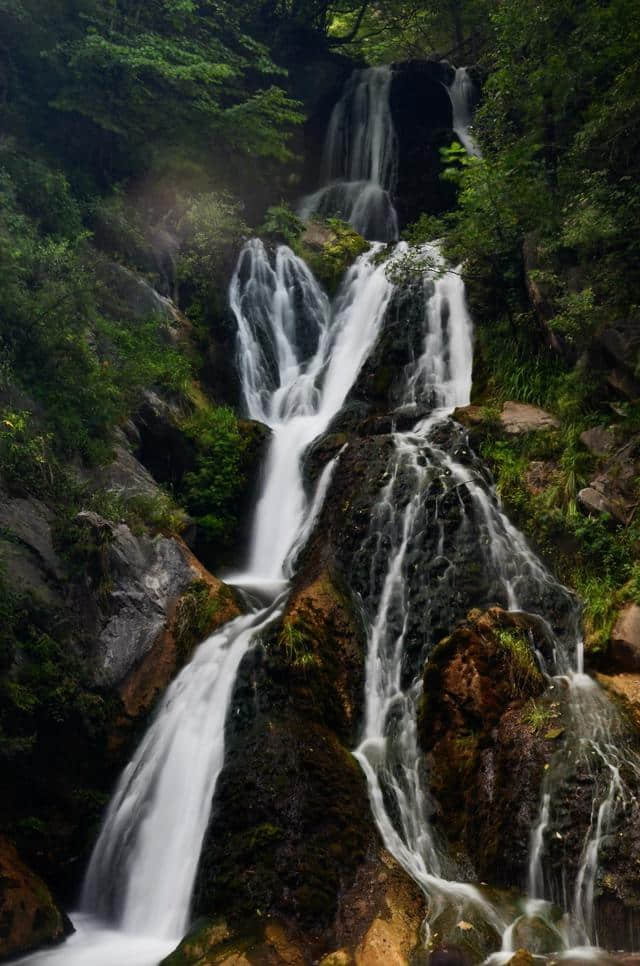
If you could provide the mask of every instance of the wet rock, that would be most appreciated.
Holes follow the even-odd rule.
[[[388,852],[381,850],[360,867],[352,887],[341,896],[335,929],[335,941],[357,966],[376,966],[380,963],[388,963],[392,966],[403,966],[412,960],[412,953],[420,943],[420,933],[426,910],[424,895]]]
[[[350,887],[377,835],[370,817],[365,779],[350,752],[355,710],[359,710],[364,662],[363,644],[344,598],[323,578],[295,591],[283,624],[263,634],[263,646],[248,653],[240,667],[228,720],[228,749],[213,801],[211,833],[205,840],[195,894],[197,913],[223,912],[234,920],[255,916],[256,909],[303,929],[324,933],[335,919],[340,893]]]
[[[508,961],[508,966],[534,966],[538,961],[530,952],[525,949],[518,949]]]
[[[168,608],[166,626],[147,653],[132,669],[118,688],[126,718],[117,722],[111,740],[119,740],[142,715],[146,714],[183,665],[188,661],[195,647],[222,625],[240,614],[240,608],[232,590],[208,572],[188,550],[182,547],[191,570],[192,581],[176,603]]]
[[[260,918],[237,923],[227,920],[199,921],[173,954],[164,961],[163,966],[200,966],[204,964],[236,964],[241,962],[280,965],[307,966],[312,961],[321,966],[378,966],[383,963],[392,966],[407,966],[418,944],[425,910],[424,898],[418,888],[386,851],[380,850],[370,855],[360,868],[353,883],[339,898],[339,906],[333,927],[324,934],[315,929],[306,930],[280,919]]]
[[[479,425],[486,421],[486,411],[485,407],[471,404],[471,405],[456,408],[452,414],[452,418],[463,425],[469,427]]]
[[[517,435],[530,432],[559,428],[560,424],[556,417],[537,406],[511,401],[506,401],[499,418],[505,432],[510,435]]]
[[[529,954],[546,955],[562,949],[564,944],[562,936],[547,922],[539,916],[522,916],[515,924],[512,933],[512,943],[519,949],[526,949]]]
[[[429,966],[471,966],[471,961],[462,948],[451,945],[442,945],[433,950],[429,958]]]
[[[429,784],[438,806],[433,821],[447,835],[453,854],[469,856],[481,878],[504,885],[518,885],[525,876],[528,861],[530,829],[535,823],[539,805],[539,790],[544,768],[553,753],[554,742],[545,740],[546,731],[561,720],[559,708],[542,696],[546,686],[534,656],[534,648],[544,651],[548,646],[539,622],[495,608],[485,613],[475,612],[433,650],[424,671],[424,692],[419,722],[421,747],[427,752]],[[540,722],[531,718],[530,710],[543,711]]]
[[[491,953],[501,949],[501,935],[482,913],[481,909],[461,896],[448,896],[435,897],[435,909],[430,910],[428,919],[429,927],[429,938],[428,945],[431,950],[429,966],[435,962],[475,964],[483,962]],[[459,957],[448,959],[445,955],[449,957]]]
[[[4,836],[0,836],[0,959],[35,949],[43,945],[59,942],[72,930],[69,921],[56,905],[45,883],[22,862],[15,848]]]

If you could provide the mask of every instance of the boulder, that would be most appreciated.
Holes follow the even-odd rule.
[[[57,906],[45,883],[23,863],[13,845],[5,837],[0,835],[0,959],[29,951],[44,945],[59,942],[72,930],[69,921]]]
[[[198,577],[192,565],[192,558],[182,541],[162,536],[134,535],[126,524],[112,524],[94,512],[83,511],[75,518],[75,525],[83,535],[86,568],[83,581],[72,590],[76,605],[84,620],[84,632],[93,666],[93,681],[104,688],[118,685],[151,649],[164,630],[173,607],[192,581]]]
[[[226,919],[200,920],[161,966],[204,966],[204,963],[234,966],[260,962],[268,966],[305,966],[313,960],[320,966],[407,966],[420,942],[420,932],[425,912],[425,900],[420,890],[385,849],[380,849],[372,854],[361,867],[351,887],[342,894],[334,927],[328,935],[320,936],[314,929],[308,934],[282,919],[259,918],[239,923]]]
[[[616,433],[614,428],[598,426],[588,429],[581,433],[580,438],[581,443],[591,452],[597,456],[604,457],[612,455],[616,447]]]
[[[559,428],[560,424],[556,417],[539,407],[514,401],[506,401],[503,406],[499,419],[505,432],[510,435],[516,435],[543,430]]]
[[[610,659],[622,671],[640,672],[640,606],[632,602],[625,605],[620,612],[612,631],[610,641]]]
[[[582,509],[590,515],[597,516],[607,514],[615,522],[626,524],[628,517],[629,508],[625,501],[621,500],[607,485],[607,477],[601,477],[594,481],[591,485],[580,490],[577,497],[578,502]]]
[[[313,220],[308,222],[300,240],[303,245],[315,251],[322,251],[326,245],[336,241],[338,235],[328,225]]]

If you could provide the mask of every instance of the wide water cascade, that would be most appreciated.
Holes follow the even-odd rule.
[[[582,670],[579,603],[549,573],[501,510],[489,476],[449,413],[470,400],[473,334],[460,273],[444,265],[437,245],[424,247],[422,350],[407,367],[397,416],[417,414],[410,430],[393,434],[394,447],[385,483],[371,512],[367,537],[359,551],[367,577],[351,587],[360,600],[368,634],[363,737],[355,753],[366,775],[373,815],[385,845],[426,893],[431,922],[447,907],[482,918],[503,941],[489,962],[507,962],[518,916],[545,916],[556,934],[558,950],[598,941],[593,920],[594,886],[601,843],[620,818],[630,794],[625,775],[640,776],[640,766],[626,747],[624,726],[596,684]],[[63,947],[31,956],[24,962],[68,966],[153,966],[176,945],[188,927],[192,891],[215,788],[225,757],[224,726],[240,661],[261,633],[282,615],[296,559],[320,511],[339,455],[325,467],[312,495],[305,489],[302,470],[305,452],[339,412],[383,329],[394,291],[377,243],[350,268],[332,304],[302,260],[284,245],[272,253],[255,238],[243,247],[230,287],[230,302],[238,328],[238,368],[247,415],[268,425],[272,435],[252,526],[246,569],[231,581],[269,602],[226,625],[204,642],[165,694],[149,730],[117,785],[86,875],[76,933]],[[550,682],[566,691],[571,710],[571,751],[551,764],[541,789],[538,822],[531,830],[528,896],[513,910],[467,880],[469,871],[457,866],[432,821],[434,808],[417,733],[423,666],[442,634],[442,612],[447,612],[449,632],[471,607],[484,603],[539,615],[549,646],[538,657]],[[305,214],[332,210],[337,196],[352,224],[380,242],[397,237],[397,221],[390,197],[398,156],[389,105],[390,68],[355,72],[332,116],[324,159],[325,188],[302,203]],[[566,874],[545,862],[562,784],[583,771],[592,777],[593,801],[577,874]],[[466,75],[457,74],[451,93],[460,139],[468,129]],[[466,576],[482,573],[483,601],[465,593]],[[558,902],[571,915],[553,918],[550,901]]]

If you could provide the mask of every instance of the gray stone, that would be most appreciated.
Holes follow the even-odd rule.
[[[577,500],[580,506],[588,513],[592,515],[609,514],[616,521],[623,523],[627,523],[627,509],[625,505],[618,500],[605,494],[601,488],[596,486],[597,481],[595,481],[589,486],[579,491]]]
[[[95,682],[104,686],[118,685],[151,648],[165,627],[172,607],[196,576],[185,549],[178,540],[161,536],[135,536],[125,524],[111,524],[93,512],[85,511],[76,516],[76,521],[93,532],[96,545],[102,548],[106,591],[95,596],[94,606],[88,607],[86,633],[91,642]]]
[[[500,415],[500,421],[506,434],[515,435],[536,431],[559,428],[560,423],[554,416],[539,407],[514,401],[506,401]]]
[[[32,498],[12,498],[0,491],[0,527],[9,537],[11,541],[21,543],[33,553],[39,564],[53,579],[63,579],[65,572],[63,566],[53,546],[51,526],[53,516],[50,510],[39,500]]]
[[[582,432],[579,438],[581,442],[589,451],[598,456],[606,456],[610,455],[615,451],[616,445],[616,434],[614,429],[605,427],[594,427]]]
[[[121,445],[115,444],[113,461],[97,471],[95,475],[96,483],[107,491],[121,494],[127,497],[143,496],[152,498],[158,495],[160,491],[158,485],[151,475],[129,450]]]

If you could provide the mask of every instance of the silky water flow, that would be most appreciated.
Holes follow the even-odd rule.
[[[379,264],[380,243],[396,240],[398,226],[392,199],[397,167],[397,144],[389,103],[393,71],[386,67],[355,71],[331,117],[323,159],[323,188],[301,202],[302,215],[339,213],[375,244],[350,269],[331,303],[305,263],[284,245],[272,255],[258,238],[248,242],[241,252],[230,287],[230,303],[237,324],[239,376],[247,415],[269,426],[271,434],[261,494],[253,515],[246,570],[230,579],[262,602],[209,637],[168,689],[148,731],[116,787],[87,871],[74,936],[62,947],[28,956],[23,962],[67,966],[153,966],[173,949],[188,928],[191,897],[216,782],[225,761],[224,726],[240,661],[262,631],[281,616],[298,555],[320,511],[339,455],[324,468],[313,495],[306,493],[302,471],[305,452],[338,413],[381,332],[394,291],[385,264]],[[593,895],[601,841],[617,820],[630,793],[622,776],[640,769],[623,739],[623,724],[599,688],[582,670],[579,602],[551,576],[501,510],[485,469],[467,447],[463,431],[449,419],[453,408],[468,403],[471,388],[472,332],[460,273],[445,266],[437,245],[424,246],[422,350],[407,368],[398,412],[422,411],[411,431],[396,434],[386,483],[371,511],[368,536],[360,552],[367,555],[368,581],[356,590],[369,631],[363,735],[355,754],[367,778],[373,815],[387,848],[425,892],[430,907],[424,935],[440,909],[453,905],[463,918],[471,909],[502,936],[502,950],[488,961],[499,963],[510,957],[515,917],[464,878],[431,826],[433,808],[418,746],[417,721],[423,666],[434,643],[432,615],[439,598],[479,556],[486,571],[490,601],[547,618],[548,601],[565,613],[566,634],[553,637],[552,657],[543,671],[568,689],[571,704],[573,768],[579,761],[596,776],[592,816],[575,881],[560,881],[545,866],[546,844],[552,829],[555,797],[572,762],[552,762],[541,790],[538,822],[531,832],[528,893],[516,915],[550,915],[551,901],[562,903],[567,915],[554,923],[560,950],[583,943],[582,956],[594,955]],[[459,68],[450,87],[455,130],[469,153],[478,153],[469,131],[472,97],[467,71]],[[428,573],[416,573],[417,551],[428,552]],[[407,247],[401,242],[392,258],[402,258]],[[446,504],[458,508],[454,515],[442,512]],[[424,594],[431,572],[439,576]]]

